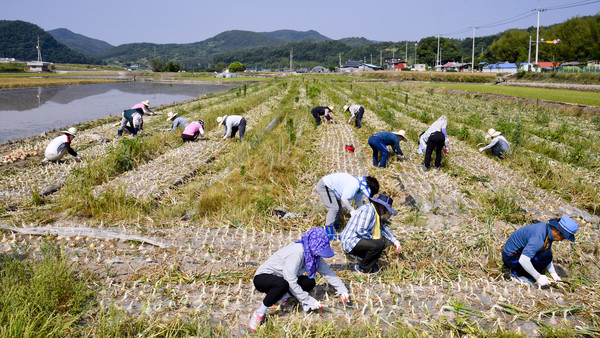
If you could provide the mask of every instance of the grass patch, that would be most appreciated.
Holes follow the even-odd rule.
[[[502,95],[518,97],[553,101],[586,105],[600,106],[600,94],[593,92],[589,92],[570,90],[520,87],[484,85],[465,83],[419,83],[423,85],[444,88],[463,90],[467,91]]]
[[[69,336],[76,330],[75,326],[91,306],[92,290],[86,287],[85,282],[78,280],[74,273],[74,269],[59,248],[47,245],[42,247],[41,259],[37,261],[18,256],[14,253],[0,255],[0,335],[4,337],[37,336]]]

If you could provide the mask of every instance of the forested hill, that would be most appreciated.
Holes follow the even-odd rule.
[[[100,63],[101,61],[86,56],[71,49],[58,41],[51,35],[38,26],[27,22],[19,21],[0,20],[0,57],[13,58],[24,61],[28,61],[37,60],[37,52],[36,45],[39,37],[43,61],[58,63],[70,63],[89,64]]]
[[[271,32],[265,32],[261,33],[280,39],[290,42],[307,41],[316,41],[331,40],[331,39],[313,30],[306,31],[284,30],[278,30]]]
[[[115,47],[107,42],[95,39],[79,34],[77,34],[65,28],[60,28],[48,31],[54,38],[74,50],[87,56],[94,56],[100,53]]]

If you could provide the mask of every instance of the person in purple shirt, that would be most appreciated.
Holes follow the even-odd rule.
[[[404,159],[403,153],[399,145],[399,141],[407,141],[404,129],[393,133],[384,131],[376,133],[369,138],[368,143],[373,151],[373,165],[376,167],[386,167],[388,157],[390,153],[387,148],[387,146],[391,146],[399,161],[400,160]],[[379,154],[381,154],[381,160],[379,160]]]
[[[574,243],[575,239],[575,234],[579,229],[576,222],[566,215],[559,219],[552,219],[547,222],[543,222],[527,225],[515,231],[508,239],[502,251],[502,258],[505,266],[511,269],[511,277],[517,281],[523,283],[534,283],[534,281],[541,286],[545,286],[551,283],[550,279],[543,273],[545,269],[554,281],[561,281],[552,263],[553,258],[551,249],[554,241],[562,241],[564,238]]]

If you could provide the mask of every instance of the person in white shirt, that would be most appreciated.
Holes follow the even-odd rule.
[[[239,131],[239,138],[241,142],[245,133],[246,127],[246,122],[245,118],[239,115],[232,115],[230,116],[226,115],[221,117],[221,116],[217,118],[217,123],[224,126],[224,130],[223,139],[231,138],[235,138],[236,133]]]
[[[71,147],[71,143],[77,132],[77,130],[74,126],[65,131],[62,131],[63,135],[57,137],[50,142],[45,151],[45,157],[42,163],[46,162],[51,161],[55,162],[61,160],[65,156],[67,152],[75,157],[76,161],[80,161],[82,157],[76,153]]]

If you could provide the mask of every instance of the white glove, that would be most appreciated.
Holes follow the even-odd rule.
[[[561,281],[561,279],[559,275],[555,272],[552,272],[551,274],[551,278],[555,281]]]
[[[82,158],[81,155],[78,154],[75,158],[76,161],[79,162],[83,159]]]
[[[397,240],[394,242],[395,252],[396,254],[400,253],[400,244]]]
[[[536,281],[537,282],[539,286],[546,286],[550,284],[550,281],[546,275],[540,275]]]
[[[478,149],[480,153],[481,152],[485,150],[485,149],[483,147]]]
[[[315,301],[317,302],[312,306],[310,306],[310,309],[313,310],[322,310],[323,308],[322,304],[318,301]]]
[[[342,302],[346,303],[347,302],[349,301],[349,294],[345,292],[340,295],[341,297]]]
[[[353,215],[354,217],[355,212],[356,214],[356,209],[354,209],[350,211],[351,218]]]

